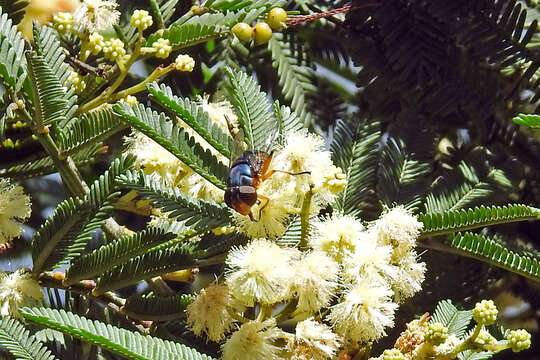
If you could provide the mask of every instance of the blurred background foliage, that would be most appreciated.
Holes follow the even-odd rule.
[[[404,203],[414,210],[455,209],[484,204],[522,203],[538,207],[540,203],[540,132],[513,124],[511,119],[519,113],[538,113],[540,104],[540,33],[537,28],[540,14],[538,5],[534,1],[470,0],[372,0],[352,3],[358,5],[369,3],[367,7],[293,27],[274,35],[267,47],[244,46],[230,37],[201,44],[188,49],[198,65],[192,74],[172,74],[163,81],[183,97],[220,93],[225,65],[247,69],[272,96],[291,106],[312,129],[331,141],[338,121],[360,130],[354,133],[357,141],[377,132],[376,150],[368,155],[372,170],[365,178],[364,191],[359,195],[358,214],[365,220],[377,218],[380,204]],[[452,253],[451,249],[424,242],[422,258],[429,266],[423,291],[400,309],[394,330],[376,348],[388,348],[411,317],[433,309],[438,300],[450,298],[456,303],[469,308],[480,299],[493,298],[501,311],[502,324],[511,328],[525,328],[533,333],[533,348],[521,354],[520,359],[540,359],[540,284],[475,260]],[[31,235],[66,195],[56,174],[23,181],[24,188],[32,196],[33,212],[24,234],[9,251],[10,260],[0,258],[0,268],[13,271],[19,265],[30,266],[29,250]],[[540,248],[540,222],[526,222],[499,226],[483,231],[485,235],[536,254]],[[121,152],[123,132],[106,141],[107,151],[94,155],[81,170],[88,183],[108,168],[109,160]],[[71,10],[77,1],[32,1],[21,27],[27,30],[32,18],[46,23],[54,12]],[[330,10],[349,4],[343,1],[295,0],[283,7],[290,11],[306,13]],[[129,80],[134,84],[160,63],[155,59],[136,64]],[[133,229],[141,228],[145,219],[117,212],[119,222]],[[134,8],[147,7],[147,1],[119,1],[126,21]],[[391,181],[383,166],[390,161],[401,175],[400,181]],[[184,15],[194,4],[181,0],[172,19]],[[19,129],[7,130],[6,137],[17,139]],[[4,151],[2,160],[9,161],[14,154]],[[505,352],[497,358],[515,358],[513,353]],[[29,152],[34,150],[31,143],[24,145]]]

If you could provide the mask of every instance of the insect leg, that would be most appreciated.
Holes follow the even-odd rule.
[[[311,172],[309,171],[300,172],[296,173],[293,173],[281,170],[271,170],[267,172],[262,176],[262,181],[266,180],[267,179],[272,175],[277,172],[284,173],[293,176],[305,174],[311,174]]]
[[[259,214],[258,218],[260,221],[261,217],[262,211],[268,204],[270,199],[268,197],[258,194],[257,193],[257,198],[263,201],[265,201],[264,205],[259,208]]]

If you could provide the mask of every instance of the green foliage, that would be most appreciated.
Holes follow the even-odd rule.
[[[173,50],[177,50],[189,47],[214,39],[226,36],[228,32],[226,29],[219,26],[198,24],[181,24],[183,25],[173,24],[169,29],[151,36],[146,41],[146,46],[152,46],[152,44],[160,38],[168,39]]]
[[[9,10],[5,14],[6,8],[4,3],[0,10],[2,13],[0,20],[0,75],[3,85],[13,91],[17,91],[21,88],[26,77],[25,65],[26,61],[24,55],[25,43],[15,25],[12,25],[12,19],[8,18]],[[25,2],[23,1],[13,3],[14,8],[18,4]]]
[[[149,228],[138,233],[120,238],[88,254],[76,258],[66,272],[66,284],[73,284],[84,279],[92,279],[100,274],[110,270],[114,267],[125,262],[137,256],[145,253],[154,246],[175,238],[175,235],[158,228]]]
[[[84,318],[72,313],[61,310],[42,308],[25,308],[20,311],[26,319],[36,324],[50,328],[97,346],[128,359],[139,360],[166,360],[174,358],[187,358],[197,360],[211,360],[211,358],[183,345],[133,332],[98,321]]]
[[[96,231],[110,215],[114,203],[119,195],[114,186],[114,178],[131,167],[134,161],[134,157],[126,156],[114,161],[109,169],[92,184],[90,191],[84,199],[70,198],[61,203],[56,209],[54,213],[39,229],[34,235],[32,243],[34,270],[36,274],[53,268],[80,254],[84,249]]]
[[[423,214],[419,214],[419,220],[424,223],[421,236],[423,237],[439,235],[493,225],[519,221],[533,220],[537,219],[540,214],[538,209],[523,205],[508,205],[506,206],[494,206],[488,207],[482,206],[471,209],[448,211],[441,213]]]
[[[472,311],[468,310],[459,310],[454,306],[450,300],[443,300],[438,303],[434,313],[432,315],[430,321],[432,323],[441,323],[448,328],[448,332],[459,337],[464,335],[468,326],[472,319]]]
[[[65,121],[68,108],[68,104],[66,100],[62,84],[45,59],[34,51],[26,51],[27,68],[28,74],[32,88],[33,101],[35,113],[35,120],[42,126]]]
[[[267,45],[272,57],[272,63],[277,72],[279,86],[284,98],[290,102],[292,108],[304,124],[310,124],[313,122],[312,115],[308,109],[307,98],[309,94],[316,91],[316,87],[313,84],[313,77],[310,69],[302,64],[302,60],[305,62],[308,56],[304,49],[291,49],[294,45],[279,33],[274,33]],[[296,50],[297,53],[292,52]]]
[[[159,181],[159,179],[150,175],[146,175],[141,171],[139,172],[129,172],[124,175],[119,177],[118,181],[123,187],[136,190],[141,197],[151,199],[152,205],[162,210],[170,218],[174,218],[178,221],[183,221],[185,225],[202,232],[218,227],[224,226],[228,224],[230,220],[230,210],[224,205],[220,205],[206,201],[190,198],[183,193],[177,188],[171,189]]]
[[[516,124],[523,125],[532,128],[540,128],[540,115],[532,114],[520,114],[518,115],[512,119]]]
[[[379,144],[381,140],[381,135],[380,124],[376,122],[354,125],[342,121],[338,121],[335,130],[333,140],[330,147],[335,164],[343,169],[347,177],[347,185],[339,197],[336,203],[337,207],[346,213],[361,215],[374,200],[374,192],[377,182],[377,171],[379,159]]]
[[[57,358],[34,336],[16,319],[9,317],[3,317],[0,322],[0,346],[6,349],[14,356],[18,359],[25,360],[53,360]]]
[[[194,257],[197,253],[193,251],[191,244],[177,244],[175,246],[157,250],[143,254],[102,274],[98,280],[96,288],[93,290],[93,294],[97,296],[106,292],[122,288],[143,280],[175,271],[189,268],[196,267],[197,263]]]
[[[142,319],[156,321],[160,321],[177,319],[183,317],[187,307],[195,298],[195,296],[187,294],[179,294],[167,296],[160,296],[153,293],[149,293],[141,296],[131,296],[126,300],[126,304],[122,307],[122,311],[131,316],[135,316]]]
[[[229,159],[231,154],[230,149],[232,139],[217,123],[210,119],[209,115],[203,110],[202,106],[196,104],[188,98],[180,98],[172,94],[171,88],[164,85],[158,86],[157,83],[150,83],[147,87],[153,99],[173,114],[179,117],[201,136],[205,140],[224,156]]]
[[[479,234],[467,232],[463,233],[458,233],[450,237],[450,245],[453,247],[462,251],[463,255],[471,257],[510,271],[540,282],[540,256],[530,253],[529,255],[510,250],[508,244]]]
[[[268,146],[268,140],[271,140],[273,135],[277,135],[277,123],[270,109],[270,105],[265,93],[260,90],[260,86],[253,79],[244,72],[236,72],[228,67],[227,72],[229,79],[229,85],[228,92],[239,117],[240,123],[245,134],[248,146],[253,149],[265,150]]]
[[[278,101],[274,101],[274,114],[278,120],[279,128],[279,135],[277,139],[276,139],[279,144],[284,145],[285,143],[285,135],[291,132],[298,131],[304,128],[304,126],[301,120],[294,111],[291,110],[288,106],[280,105]]]
[[[83,229],[87,222],[90,211],[90,206],[80,199],[69,198],[58,205],[53,214],[38,230],[34,235],[32,243],[33,273],[37,274],[55,267],[64,260],[68,252],[68,248]]]
[[[14,24],[19,24],[25,14],[26,8],[29,4],[31,0],[0,0],[0,7],[2,8],[2,12],[8,15],[12,20]],[[2,31],[2,34],[6,33]]]
[[[174,12],[176,6],[179,0],[150,0],[150,3],[153,14],[159,28],[164,28],[166,23],[168,23]]]
[[[21,180],[45,175],[57,172],[57,169],[52,159],[47,155],[46,155],[37,159],[32,159],[19,164],[8,167],[0,175],[0,177],[10,178],[16,180]],[[92,144],[76,153],[72,158],[77,167],[82,168],[87,165],[95,162],[96,160],[95,156],[102,152],[103,148],[101,144],[92,143]]]
[[[106,139],[112,135],[124,129],[125,125],[113,113],[110,109],[101,109],[83,115],[79,118],[67,125],[63,132],[64,136],[60,139],[59,143],[63,156],[70,156],[80,151],[84,148],[95,144]]]
[[[34,48],[39,56],[42,56],[48,68],[54,73],[55,79],[57,79],[62,87],[63,94],[60,99],[62,99],[66,102],[65,118],[70,121],[77,109],[77,97],[72,86],[67,86],[68,78],[71,72],[70,66],[64,62],[65,56],[65,50],[62,48],[54,30],[48,27],[42,27],[35,23],[33,29],[35,44]],[[59,123],[63,128],[64,124]]]
[[[170,120],[162,113],[159,114],[141,104],[131,107],[126,104],[118,103],[113,106],[114,111],[122,117],[127,123],[151,138],[170,152],[196,172],[215,185],[219,188],[224,189],[228,171],[227,167],[217,160],[217,159],[209,150],[205,150],[181,127]]]

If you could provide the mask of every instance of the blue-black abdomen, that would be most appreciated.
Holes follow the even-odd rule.
[[[253,182],[253,176],[251,167],[247,158],[242,156],[235,161],[231,167],[227,181],[227,186],[251,186]]]

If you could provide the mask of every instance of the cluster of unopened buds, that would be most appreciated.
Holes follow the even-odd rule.
[[[474,330],[463,338],[450,333],[449,328],[440,322],[430,321],[430,317],[427,313],[418,320],[414,320],[407,324],[407,328],[396,341],[394,348],[385,350],[382,355],[370,360],[398,360],[453,359],[463,352],[468,351],[475,353],[488,352],[496,353],[508,349],[518,352],[528,349],[531,344],[531,335],[524,329],[504,331],[504,339],[498,340],[489,332],[486,326],[493,325],[497,319],[498,311],[492,300],[481,300],[472,311],[472,317],[476,323]]]
[[[112,1],[96,4],[84,2],[74,13],[63,12],[53,15],[53,26],[60,33],[70,32],[81,38],[81,48],[80,53],[74,61],[86,66],[83,72],[72,71],[67,81],[78,95],[85,90],[88,81],[84,76],[88,73],[87,69],[92,67],[85,64],[91,55],[97,56],[102,54],[105,60],[115,63],[123,74],[127,73],[131,64],[141,55],[149,55],[163,59],[168,58],[173,49],[169,39],[160,38],[153,42],[151,47],[143,47],[143,32],[153,26],[153,18],[147,10],[135,9],[130,19],[130,24],[138,30],[139,38],[136,46],[133,50],[119,38],[113,37],[106,37],[106,30],[110,30],[118,21],[120,14],[116,9],[117,3]],[[170,66],[160,66],[152,75],[156,78],[164,75],[168,72],[174,70],[189,72],[193,70],[195,62],[189,55],[179,55]],[[95,68],[93,74],[102,77],[108,76],[104,68]]]
[[[231,30],[241,42],[247,42],[252,38],[256,46],[267,43],[272,36],[272,31],[276,31],[285,28],[285,23],[287,20],[287,12],[282,8],[272,8],[268,14],[265,22],[259,22],[253,27],[246,23],[242,22],[235,24],[231,29]]]

